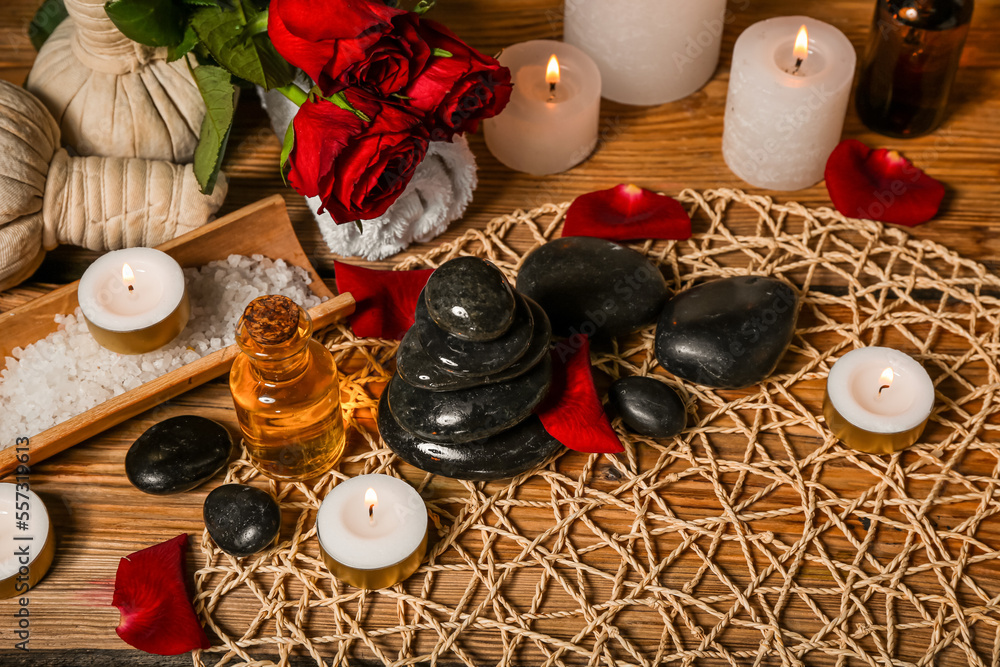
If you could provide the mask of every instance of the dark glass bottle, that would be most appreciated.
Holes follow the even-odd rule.
[[[949,93],[957,70],[973,11],[974,0],[877,0],[874,21],[861,67],[856,98],[857,111],[862,121],[873,130],[892,137],[909,138],[926,134],[937,128],[944,119]]]

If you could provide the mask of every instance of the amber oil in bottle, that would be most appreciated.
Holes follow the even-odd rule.
[[[243,438],[252,462],[264,474],[274,479],[291,481],[308,479],[328,471],[341,457],[345,444],[345,432],[341,410],[339,376],[332,354],[321,344],[311,338],[312,324],[308,314],[290,299],[276,294],[257,298],[249,304],[237,326],[237,342],[242,352],[235,360],[230,373],[230,386]]]
[[[973,11],[974,0],[878,0],[867,48],[861,64],[855,104],[860,118],[872,130],[888,136],[903,138],[917,137],[935,130],[945,118],[948,98],[958,67]]]

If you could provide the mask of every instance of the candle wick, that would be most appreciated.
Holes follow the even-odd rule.
[[[130,284],[129,286],[128,284],[128,290],[129,292],[133,292],[134,290],[134,286]]]
[[[883,385],[879,388],[878,393],[879,397],[880,396],[883,390],[890,387],[890,385]]]
[[[549,84],[549,93],[548,102],[555,100],[556,88],[557,83],[553,82]]]
[[[370,526],[374,524],[373,512],[374,508],[374,504],[373,504],[369,506],[369,518]]]
[[[795,66],[791,74],[796,75],[799,71],[805,59],[801,58],[797,58]]]

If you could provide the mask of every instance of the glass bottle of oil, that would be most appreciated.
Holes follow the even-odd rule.
[[[892,137],[907,138],[920,136],[936,129],[944,119],[951,86],[956,74],[973,12],[974,0],[878,0],[866,52],[861,64],[855,104],[860,118],[872,130]]]
[[[252,462],[264,475],[281,480],[305,480],[326,472],[341,458],[345,443],[345,432],[341,410],[338,372],[330,351],[311,338],[312,324],[308,314],[290,299],[276,294],[257,298],[249,304],[237,326],[237,342],[242,352],[235,360],[230,373],[230,386],[243,438]]]

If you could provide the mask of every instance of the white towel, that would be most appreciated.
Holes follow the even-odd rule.
[[[382,216],[362,222],[363,231],[359,232],[356,225],[350,223],[337,225],[327,213],[318,213],[321,202],[317,196],[306,199],[318,223],[322,236],[333,253],[346,256],[357,256],[369,260],[379,260],[400,252],[414,242],[426,242],[441,234],[450,223],[463,215],[477,185],[476,162],[465,138],[457,135],[453,142],[431,142],[425,158],[417,168],[407,188]],[[258,87],[258,93],[277,136],[283,138],[290,122],[297,110],[297,106],[277,91],[265,91]]]

